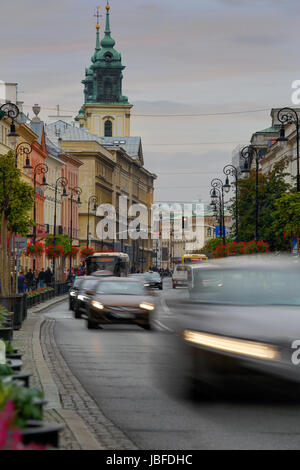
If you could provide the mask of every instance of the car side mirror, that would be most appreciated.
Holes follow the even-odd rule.
[[[95,292],[94,290],[87,290],[86,293],[87,295],[92,296],[96,293]]]

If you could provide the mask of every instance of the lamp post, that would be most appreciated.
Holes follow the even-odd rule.
[[[236,242],[238,242],[238,215],[239,217],[238,208],[238,171],[236,167],[232,165],[228,165],[224,167],[223,172],[226,176],[226,181],[224,187],[225,193],[229,193],[231,186],[229,180],[229,176],[233,176],[235,179],[235,188],[236,208],[235,212],[236,224]]]
[[[73,196],[74,198],[77,194],[77,200],[76,202],[78,206],[81,204],[80,196],[82,193],[82,189],[79,187],[75,187],[70,190],[71,192],[71,204],[70,231],[70,244],[72,249],[73,233]],[[72,256],[70,256],[70,272],[72,268]]]
[[[88,201],[88,216],[87,233],[87,248],[89,248],[89,228],[90,210],[90,206],[93,202],[94,205],[93,208],[93,212],[95,212],[97,211],[97,207],[98,201],[97,196],[91,196]]]
[[[55,200],[54,219],[54,233],[53,244],[55,247],[56,243],[56,229],[57,209],[57,197],[58,189],[59,187],[63,188],[62,198],[63,197],[67,197],[67,195],[66,188],[68,184],[68,180],[64,177],[61,177],[56,180],[55,187]],[[55,261],[56,261],[54,256],[53,261],[53,273],[54,283],[55,281]]]
[[[38,173],[39,175],[43,174],[43,180],[41,184],[41,186],[45,187],[48,186],[46,180],[46,176],[45,176],[48,172],[48,166],[44,163],[40,163],[34,167],[34,195],[35,193],[34,202],[34,217],[33,238],[33,242],[34,246],[36,243],[36,198],[37,178]],[[35,274],[36,261],[34,256],[33,263],[33,271]]]
[[[250,145],[243,148],[240,153],[240,156],[245,160],[244,167],[242,170],[243,173],[250,173],[251,164],[253,157],[255,158],[256,170],[256,186],[255,207],[255,240],[258,241],[259,233],[259,224],[258,220],[259,216],[259,194],[258,190],[259,186],[259,155],[257,149],[251,145]]]
[[[217,223],[219,223],[220,227],[220,233],[223,234],[223,217],[222,208],[221,195],[221,191],[217,188],[213,188],[210,193],[212,200],[211,204],[210,205],[214,213],[214,217],[215,217]],[[223,243],[224,241],[224,236],[223,238]]]
[[[286,145],[288,140],[285,136],[285,124],[295,124],[296,129],[296,133],[297,163],[297,192],[300,192],[300,175],[299,152],[299,120],[297,112],[291,108],[286,107],[279,110],[277,117],[280,123],[282,123],[280,132],[280,136],[277,140],[278,143],[282,145],[283,149]]]
[[[11,146],[14,148],[17,142],[17,139],[19,136],[16,131],[16,128],[14,123],[17,118],[19,115],[19,109],[17,105],[13,103],[9,102],[4,104],[0,107],[0,121],[6,114],[12,121],[12,122],[10,126],[10,131],[8,135],[8,139]]]
[[[212,201],[215,202],[219,199],[220,207],[220,227],[222,235],[224,246],[226,243],[226,237],[225,230],[226,232],[225,221],[225,217],[224,196],[224,187],[223,183],[220,179],[216,178],[211,181],[212,190],[211,193]]]

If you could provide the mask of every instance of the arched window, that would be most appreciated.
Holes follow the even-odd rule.
[[[113,132],[113,128],[112,123],[110,120],[106,120],[108,121],[105,121],[105,137],[112,137],[113,135],[112,130]]]

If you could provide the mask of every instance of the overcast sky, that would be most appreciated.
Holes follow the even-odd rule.
[[[159,176],[156,185],[156,200],[176,200],[189,201],[197,198],[208,199],[211,178],[221,176],[224,164],[230,163],[232,150],[238,143],[247,144],[253,132],[270,126],[270,107],[291,105],[291,82],[300,78],[299,38],[300,0],[199,0],[111,0],[111,21],[112,35],[127,67],[124,73],[124,93],[133,105],[132,135],[140,135],[143,139],[145,166]],[[83,87],[80,83],[95,48],[95,19],[93,15],[98,0],[12,0],[6,3],[2,0],[0,23],[0,79],[19,83],[19,99],[25,102],[24,110],[28,113],[35,102],[43,107],[43,117],[54,112],[50,110],[60,103],[61,109],[75,113],[83,104]],[[157,117],[145,117],[140,115],[186,114],[215,114],[215,116]],[[105,17],[104,0],[101,4],[103,26]],[[241,114],[219,114],[258,110]]]

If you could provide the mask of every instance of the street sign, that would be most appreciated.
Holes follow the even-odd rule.
[[[27,249],[27,238],[25,237],[16,237],[15,240],[15,249],[17,253],[22,253],[26,251]],[[12,250],[13,252],[13,247]]]

